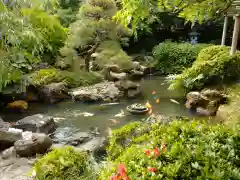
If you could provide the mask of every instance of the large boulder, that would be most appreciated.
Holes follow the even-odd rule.
[[[121,73],[124,71],[117,65],[107,65],[103,68],[106,69],[108,70],[106,71],[110,71],[116,73]]]
[[[42,154],[46,152],[51,146],[53,142],[52,141],[50,137],[44,134],[40,133],[33,133],[31,138],[29,139],[25,139],[19,140],[14,143],[14,147],[16,151],[16,154],[22,157],[29,157],[33,156],[37,154]]]
[[[78,146],[77,149],[84,151],[92,152],[94,154],[99,154],[97,153],[101,154],[101,152],[104,152],[107,145],[107,139],[104,137],[93,137],[91,140]]]
[[[40,99],[44,101],[45,102],[50,103],[52,104],[60,101],[66,99],[70,98],[69,97],[67,93],[68,91],[67,85],[65,83],[59,82],[61,83],[53,83],[39,87],[37,87]]]
[[[33,132],[42,133],[48,134],[54,132],[56,128],[56,125],[52,116],[50,116],[42,114],[34,114],[36,115],[29,116],[22,119],[16,122],[13,126],[14,128],[21,129],[24,131],[29,131]]]
[[[113,82],[103,82],[91,86],[83,87],[76,88],[71,90],[69,93],[72,98],[73,99],[77,101],[89,102],[102,101],[106,101],[106,99],[113,101],[118,100],[120,96],[120,92]]]
[[[139,88],[140,85],[129,80],[123,80],[121,81],[116,81],[115,84],[118,89],[122,91],[128,90],[131,89],[135,89]]]
[[[9,129],[10,125],[6,123],[7,124],[0,126],[3,128],[0,128],[0,151],[3,150],[4,150],[12,146],[13,146],[13,144],[17,141],[22,139],[22,132],[20,131],[10,131]],[[0,124],[2,124],[1,122]]]
[[[205,89],[200,92],[190,92],[187,94],[187,98],[186,105],[185,103],[186,108],[193,110],[197,112],[197,114],[205,116],[210,116],[215,115],[220,105],[226,103],[227,99],[227,96],[224,94],[216,90],[206,89]]]
[[[135,81],[140,80],[144,77],[144,72],[136,70],[134,70],[130,71],[130,73],[128,75],[128,79],[133,80]]]

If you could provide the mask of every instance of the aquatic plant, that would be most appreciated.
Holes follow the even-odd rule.
[[[220,125],[211,125],[195,121],[189,122],[179,121],[175,121],[168,124],[153,124],[150,131],[138,136],[134,136],[130,144],[119,152],[118,146],[110,151],[108,151],[109,155],[119,154],[112,159],[109,158],[107,164],[100,174],[99,180],[105,180],[116,174],[116,172],[120,164],[124,164],[124,165],[128,178],[133,180],[138,179],[217,179],[221,180],[230,179],[240,179],[240,174],[239,165],[240,161],[238,155],[240,152],[240,131],[239,127],[233,129]],[[125,139],[125,134],[123,133],[121,138],[117,135],[117,139]],[[138,130],[139,126],[130,124],[130,127],[134,127]],[[128,129],[127,125],[120,130]],[[116,138],[114,133],[112,139],[116,139]],[[134,130],[130,128],[132,132]]]

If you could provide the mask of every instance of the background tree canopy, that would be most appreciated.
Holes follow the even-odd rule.
[[[147,19],[152,18],[155,13],[164,12],[168,12],[169,14],[173,14],[186,19],[184,20],[193,22],[197,21],[201,23],[208,19],[212,18],[219,14],[228,8],[232,2],[232,0],[188,0],[189,1],[181,0],[144,0],[140,1],[136,0],[121,0],[121,10],[117,14],[115,18],[127,26],[130,25],[135,30],[137,26]]]

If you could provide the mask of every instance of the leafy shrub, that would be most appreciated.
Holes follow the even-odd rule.
[[[186,68],[191,67],[192,63],[196,60],[197,56],[200,51],[201,50],[206,47],[210,45],[208,44],[200,44],[192,45],[188,43],[178,43],[167,41],[168,42],[161,43],[158,45],[154,47],[153,52],[154,57],[156,61],[155,65],[157,69],[160,73],[165,75],[170,74],[176,74],[180,73]]]
[[[56,69],[42,69],[40,70],[35,72],[30,75],[32,82],[35,85],[44,85],[52,83],[63,82],[65,83],[71,88],[90,85],[100,82],[102,79],[103,78],[99,75],[95,73],[90,72],[86,72],[82,71],[76,72],[63,71]]]
[[[45,51],[50,52],[54,54],[58,53],[59,48],[63,46],[64,44],[65,39],[67,36],[66,31],[60,23],[58,19],[53,15],[48,14],[48,13],[43,11],[36,8],[30,8],[26,9],[22,9],[23,14],[28,17],[29,21],[34,28],[39,30],[42,35],[44,39],[44,42],[43,42],[45,46],[43,47]]]
[[[221,125],[215,125],[213,126],[195,121],[191,122],[175,121],[167,125],[159,124],[152,125],[152,130],[139,137],[135,137],[135,142],[120,153],[119,157],[112,161],[108,160],[108,165],[102,170],[99,180],[105,180],[116,174],[116,171],[119,165],[124,166],[124,174],[128,176],[131,179],[212,179],[217,179],[221,180],[230,179],[240,179],[240,172],[239,168],[240,162],[238,155],[240,152],[240,129],[229,129]]]
[[[133,64],[132,61],[131,57],[126,54],[122,49],[120,43],[116,41],[104,41],[97,50],[96,53],[96,59],[97,63],[101,66],[103,66],[107,64],[109,65],[113,64],[117,64],[120,68],[125,69],[131,69]]]
[[[225,81],[232,81],[240,76],[240,52],[236,52],[234,55],[230,56],[229,53],[230,49],[229,47],[215,46],[211,46],[201,51],[198,56],[197,59],[189,69],[184,70],[182,74],[176,76],[176,77],[172,82],[170,89],[175,89],[186,88],[187,90],[196,89],[200,89],[204,86],[209,84],[213,84],[215,82],[219,83]]]
[[[69,180],[67,179],[76,180],[83,179],[87,177],[92,177],[94,174],[91,169],[90,161],[87,153],[83,152],[78,152],[74,151],[71,147],[65,147],[61,149],[55,149],[44,156],[37,161],[34,166],[34,171],[35,169],[37,179],[40,180]]]

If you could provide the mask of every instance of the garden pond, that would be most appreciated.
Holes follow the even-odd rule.
[[[103,105],[100,103],[85,103],[69,101],[64,101],[56,104],[50,105],[35,103],[30,103],[27,111],[21,114],[17,114],[11,113],[1,115],[5,121],[16,121],[26,116],[34,114],[39,113],[47,114],[53,116],[58,123],[59,127],[57,131],[58,136],[63,138],[76,130],[86,132],[97,128],[97,130],[100,134],[105,135],[108,131],[109,128],[113,129],[118,128],[124,125],[137,120],[143,120],[149,117],[149,114],[141,115],[133,115],[126,111],[126,107],[134,103],[138,103],[145,104],[148,100],[152,107],[152,113],[156,115],[177,116],[193,116],[187,110],[184,105],[185,101],[185,98],[181,92],[168,90],[168,85],[164,77],[152,76],[148,76],[140,82],[141,86],[142,94],[139,98],[135,99],[125,99],[116,104],[107,104]],[[156,101],[157,97],[160,101],[157,103]],[[154,90],[157,93],[153,94]]]

